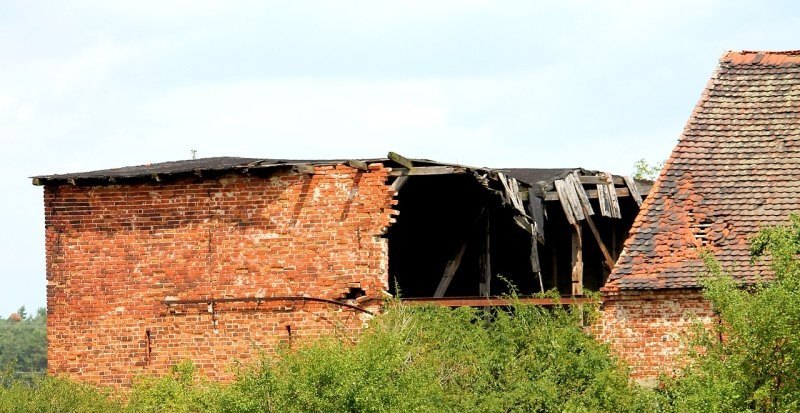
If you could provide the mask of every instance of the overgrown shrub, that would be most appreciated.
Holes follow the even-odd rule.
[[[92,386],[56,377],[41,376],[30,380],[15,380],[0,387],[0,412],[5,413],[88,413],[117,412],[122,409],[122,405],[109,393]]]
[[[723,273],[718,263],[711,258],[707,260],[711,275],[704,280],[705,294],[719,315],[722,322],[698,334],[693,361],[679,378],[668,381],[666,391],[676,411],[687,412],[793,412],[800,411],[800,263],[797,259],[800,249],[800,216],[791,216],[790,225],[764,228],[754,239],[751,246],[753,260],[768,258],[774,274],[774,280],[763,282],[749,289],[742,289],[733,278]]]
[[[356,344],[335,340],[320,341],[300,350],[285,353],[273,361],[265,360],[259,368],[245,370],[225,394],[228,411],[320,412],[337,411],[366,412],[435,411],[472,412],[589,411],[651,411],[655,406],[650,394],[631,385],[626,374],[610,355],[606,347],[599,344],[582,330],[577,313],[562,309],[549,310],[534,306],[518,305],[493,313],[489,322],[485,313],[471,308],[450,309],[438,307],[411,308],[395,303],[382,315],[373,321]]]

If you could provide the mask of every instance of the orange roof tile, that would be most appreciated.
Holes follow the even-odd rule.
[[[750,283],[770,274],[767,261],[750,264],[748,242],[761,226],[786,223],[790,213],[800,212],[800,51],[774,52],[741,51],[724,54],[685,127],[677,145],[662,170],[632,227],[631,234],[604,290],[698,288],[698,276],[705,270],[699,253],[704,250],[712,251],[725,269],[744,282]]]

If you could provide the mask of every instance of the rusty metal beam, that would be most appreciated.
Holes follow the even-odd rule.
[[[174,305],[208,304],[211,305],[218,303],[249,302],[257,302],[255,303],[274,301],[293,301],[318,302],[345,307],[368,314],[375,315],[372,312],[360,307],[344,302],[328,299],[316,297],[296,296],[276,296],[272,297],[250,297],[228,298],[189,299],[179,300],[166,299],[161,301],[165,306],[170,307]]]
[[[500,297],[494,297],[435,297],[401,298],[401,302],[410,305],[419,305],[432,304],[450,307],[472,306],[476,307],[491,306],[505,306],[512,305],[516,303],[530,304],[544,306],[567,305],[589,304],[597,301],[587,297],[564,297],[559,299],[547,298],[523,297],[514,298]]]

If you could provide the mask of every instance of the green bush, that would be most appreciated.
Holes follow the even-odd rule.
[[[85,413],[118,412],[123,408],[112,394],[91,386],[62,378],[42,376],[27,380],[16,380],[12,382],[5,381],[4,385],[0,387],[0,412],[5,413]]]
[[[800,412],[800,263],[797,259],[800,248],[800,217],[792,216],[789,225],[765,228],[754,239],[751,246],[753,260],[768,258],[775,276],[774,281],[761,283],[748,290],[741,288],[733,278],[723,273],[718,263],[711,258],[707,260],[711,275],[705,279],[705,295],[719,314],[721,322],[705,332],[699,329],[691,362],[680,378],[668,380],[665,392],[669,397],[675,410],[682,412]]]
[[[518,305],[493,313],[491,322],[483,312],[470,308],[450,309],[438,307],[412,308],[393,303],[386,313],[376,318],[356,344],[335,340],[320,341],[299,350],[285,353],[271,361],[265,360],[261,366],[242,371],[237,381],[225,391],[226,411],[247,412],[273,411],[278,412],[404,412],[408,411],[497,412],[563,411],[652,411],[656,405],[652,395],[631,385],[626,374],[611,357],[606,347],[599,344],[582,330],[578,313],[561,309],[549,310],[534,306]]]

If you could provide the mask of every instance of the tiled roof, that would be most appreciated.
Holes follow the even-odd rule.
[[[634,223],[629,238],[604,290],[698,288],[698,276],[704,272],[700,251],[710,250],[726,270],[745,283],[751,283],[764,276],[769,277],[769,265],[766,261],[749,262],[749,240],[762,226],[786,223],[790,213],[800,212],[800,51],[780,52],[726,52],[704,91],[679,140]]]

